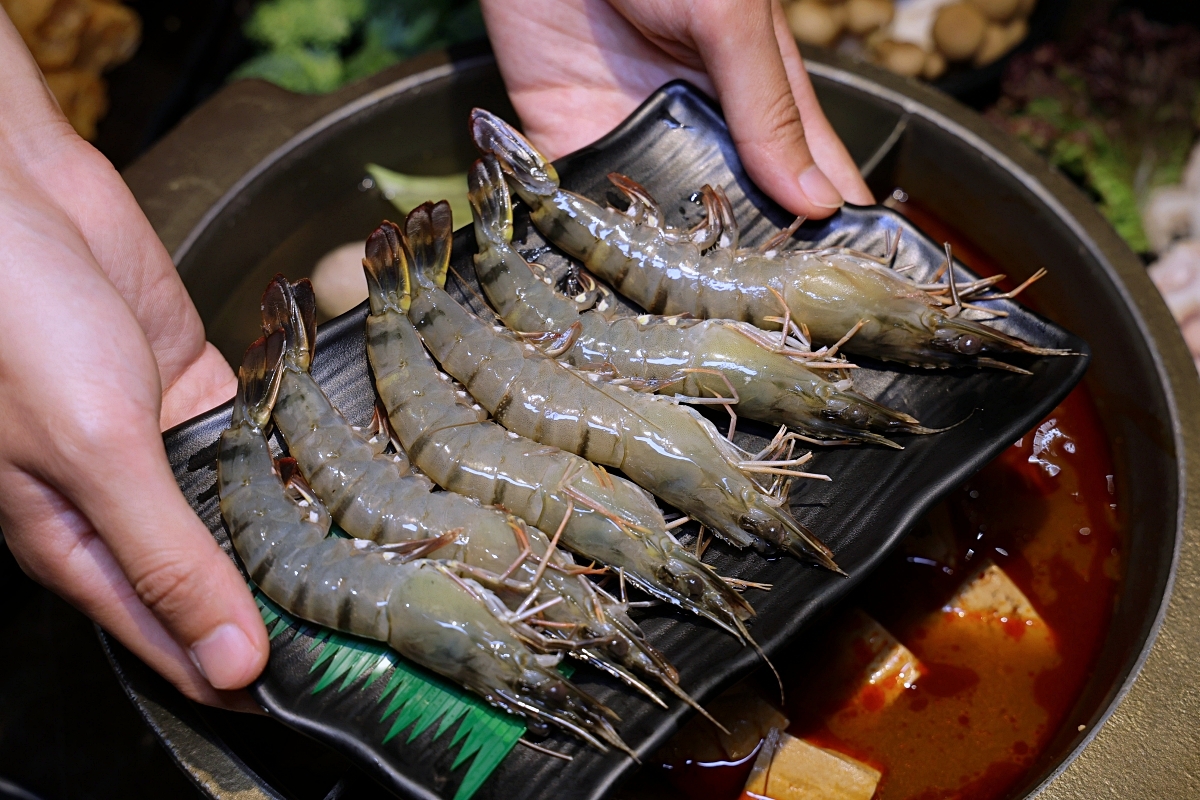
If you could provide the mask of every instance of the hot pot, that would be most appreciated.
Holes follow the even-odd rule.
[[[1191,686],[1200,662],[1200,472],[1187,456],[1200,453],[1194,420],[1200,408],[1196,371],[1174,323],[1139,262],[1076,188],[1019,145],[973,113],[932,90],[863,65],[810,59],[810,69],[822,104],[879,198],[900,188],[929,212],[971,239],[986,255],[1020,278],[1029,273],[1021,264],[1046,263],[1053,271],[1033,292],[1040,310],[1090,343],[1094,360],[1086,378],[1112,446],[1128,537],[1123,584],[1105,646],[1070,719],[1088,721],[1060,730],[1014,796],[1078,797],[1108,794],[1135,797],[1187,796],[1194,791],[1200,697]],[[365,236],[381,216],[381,199],[357,182],[367,161],[381,161],[414,173],[437,174],[463,170],[474,156],[463,124],[471,106],[509,109],[492,55],[475,51],[430,55],[324,97],[299,97],[258,82],[233,83],[200,108],[129,170],[125,176],[171,253],[217,347],[234,359],[257,327],[254,297],[277,270],[293,275],[338,244]],[[354,764],[271,721],[194,707],[112,640],[104,639],[110,659],[132,701],[184,771],[212,797],[365,797],[383,793]]]

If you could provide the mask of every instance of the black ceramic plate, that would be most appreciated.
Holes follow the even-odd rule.
[[[786,559],[770,560],[713,546],[705,557],[722,574],[773,584],[773,591],[748,594],[758,613],[751,632],[768,654],[779,650],[807,622],[865,578],[903,534],[939,497],[979,469],[1046,415],[1082,377],[1088,362],[1086,343],[1013,302],[1001,305],[1010,315],[995,325],[1038,345],[1071,349],[1084,355],[1023,361],[1032,376],[996,371],[924,371],[860,362],[855,381],[861,390],[934,426],[961,424],[935,436],[903,438],[904,450],[868,447],[820,450],[814,467],[835,477],[833,484],[809,482],[793,496],[795,515],[823,536],[850,577],[842,578]],[[744,226],[743,242],[754,245],[790,222],[788,215],[749,184],[719,112],[699,91],[678,82],[660,90],[614,132],[595,145],[563,159],[558,165],[565,187],[601,200],[609,194],[608,172],[628,173],[648,187],[679,222],[699,212],[688,196],[705,183],[724,185]],[[449,732],[436,742],[430,730],[408,743],[403,735],[381,744],[390,722],[380,722],[378,691],[313,693],[316,676],[309,672],[316,654],[305,634],[275,638],[269,665],[252,692],[276,718],[345,752],[397,792],[426,797],[452,797],[464,771],[450,769]],[[575,757],[569,764],[517,746],[479,791],[478,798],[599,798],[634,765],[626,756],[599,754],[564,736],[545,743]],[[714,628],[683,614],[655,610],[642,620],[648,636],[680,669],[683,688],[702,701],[759,665],[759,656]],[[943,259],[942,247],[888,208],[846,208],[824,222],[802,226],[797,239],[820,246],[841,245],[880,254],[903,228],[898,265],[912,264],[915,277],[929,277]],[[361,423],[369,418],[374,397],[363,346],[363,307],[322,327],[313,374],[349,419]],[[229,417],[228,405],[174,429],[165,437],[176,475],[189,500],[225,548],[230,548],[217,508],[214,486],[215,444]],[[641,755],[649,757],[691,712],[678,702],[665,712],[589,670],[579,670],[574,679],[621,714],[620,733]],[[564,264],[517,214],[522,246],[552,266]],[[466,282],[474,280],[470,238],[464,229],[455,238],[453,266]],[[466,304],[481,308],[470,287],[456,282],[451,288]],[[766,431],[743,422],[739,436],[745,444]]]

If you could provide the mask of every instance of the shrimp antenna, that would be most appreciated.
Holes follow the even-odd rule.
[[[946,258],[948,283],[953,307],[961,308],[961,306],[955,278],[951,244],[947,240],[944,244]]]
[[[898,256],[899,248],[903,232],[903,228],[897,226],[895,240],[888,243],[888,251],[886,257],[888,269],[894,269],[897,256]]]

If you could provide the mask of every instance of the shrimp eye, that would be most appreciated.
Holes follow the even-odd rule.
[[[966,355],[976,355],[982,350],[983,343],[980,337],[970,334],[964,334],[958,338],[955,344],[955,349],[960,353]]]
[[[688,597],[696,597],[703,594],[704,587],[704,583],[700,577],[692,573],[686,573],[682,579],[683,583],[686,587]]]
[[[567,695],[565,687],[560,682],[553,682],[545,689],[544,693],[547,698],[558,700],[564,699]]]
[[[861,425],[867,423],[867,412],[861,406],[855,405],[851,405],[844,410],[841,416],[846,422],[857,425]]]

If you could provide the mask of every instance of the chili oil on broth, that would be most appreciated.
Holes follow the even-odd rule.
[[[813,668],[800,667],[789,676],[788,715],[792,734],[859,759],[884,773],[875,795],[877,799],[1001,798],[1025,773],[1060,727],[1081,691],[1103,643],[1119,585],[1121,557],[1120,527],[1110,482],[1115,482],[1107,443],[1087,391],[1078,388],[1049,417],[930,513],[901,549],[873,579],[856,603],[911,651],[924,672],[890,704],[882,701],[885,688],[829,675],[812,656],[837,638],[830,630],[804,649]],[[1037,620],[961,610],[953,598],[983,558],[994,562],[1033,605]]]

